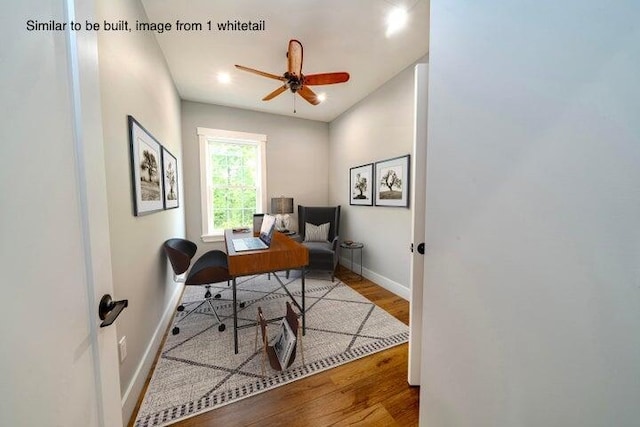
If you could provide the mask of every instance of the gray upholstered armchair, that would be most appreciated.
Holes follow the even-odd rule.
[[[309,263],[308,270],[317,271],[325,271],[330,273],[332,282],[334,281],[335,270],[338,262],[339,250],[338,240],[339,236],[340,212],[340,206],[326,207],[309,207],[298,205],[298,231],[301,237],[303,243],[309,250]],[[308,231],[306,224],[312,225]],[[328,224],[328,226],[322,224]]]

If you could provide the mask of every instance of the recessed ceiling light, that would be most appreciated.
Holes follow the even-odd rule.
[[[324,93],[320,93],[317,97],[318,101],[323,102],[326,100],[326,94]]]
[[[394,34],[398,32],[405,27],[408,19],[408,15],[406,9],[402,7],[396,7],[390,11],[387,17],[387,25],[386,36],[389,37]]]
[[[228,84],[231,82],[231,78],[229,74],[224,72],[219,72],[217,76],[217,79],[219,83],[224,84]]]

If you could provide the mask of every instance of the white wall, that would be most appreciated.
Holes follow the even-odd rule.
[[[411,65],[370,95],[330,123],[330,156],[329,195],[331,204],[342,204],[341,229],[341,240],[349,239],[364,242],[363,257],[364,275],[372,280],[408,299],[411,232],[411,201],[410,208],[370,206],[349,206],[349,168],[412,153],[413,148],[414,106],[414,65]],[[350,254],[342,252],[342,263],[350,267]],[[353,261],[359,262],[357,253]]]
[[[184,174],[187,238],[197,243],[199,254],[214,248],[224,249],[224,243],[206,243],[201,242],[202,230],[202,221],[200,199],[200,166],[197,127],[202,127],[263,134],[267,135],[267,190],[269,207],[271,197],[278,197],[282,195],[294,198],[294,205],[324,206],[328,203],[328,123],[289,117],[201,103],[182,101],[182,139],[184,143]],[[297,229],[297,217],[294,213],[295,228]]]
[[[421,424],[431,426],[636,426],[640,417],[640,200],[640,32],[637,23],[640,3],[628,1],[607,4],[593,0],[572,1],[462,2],[431,0],[431,25],[427,199],[427,244],[421,406]]]
[[[126,422],[136,402],[173,309],[181,287],[173,282],[171,270],[161,247],[165,239],[185,236],[184,215],[184,197],[180,198],[179,208],[136,217],[133,212],[130,149],[128,133],[127,115],[131,115],[178,159],[180,194],[183,188],[182,175],[182,151],[180,117],[180,101],[163,56],[153,34],[137,32],[124,33],[100,31],[99,36],[99,48],[109,215],[115,298],[128,298],[129,306],[120,317],[117,324],[118,339],[126,335],[128,355],[120,369],[124,417]],[[144,10],[138,1],[116,0],[99,2],[99,19],[111,20],[146,21]]]

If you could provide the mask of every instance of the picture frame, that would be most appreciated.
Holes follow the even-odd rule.
[[[129,115],[128,120],[130,147],[132,184],[134,215],[139,216],[159,211],[164,209],[163,195],[164,191],[164,181],[162,177],[162,145],[134,118]]]
[[[164,189],[163,194],[164,209],[171,209],[179,207],[179,202],[178,169],[177,160],[163,145],[162,150],[162,165],[163,185]]]
[[[375,177],[376,181],[375,190],[375,206],[408,207],[409,203],[410,179],[410,155],[404,155],[375,163]]]
[[[373,163],[370,163],[350,168],[349,195],[350,205],[373,206],[374,171],[374,167]]]

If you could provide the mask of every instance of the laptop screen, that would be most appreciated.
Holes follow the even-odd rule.
[[[261,228],[259,237],[265,244],[269,245],[271,241],[275,228],[275,224],[276,220],[274,216],[265,214],[263,220]]]

